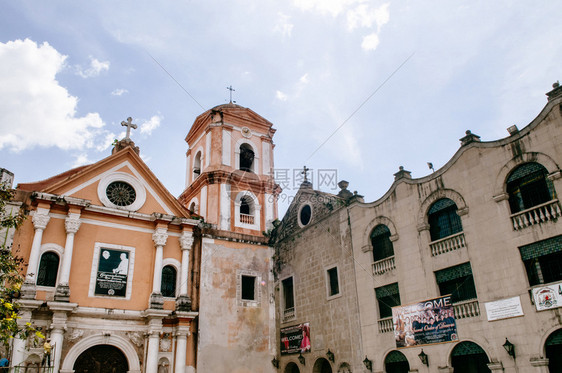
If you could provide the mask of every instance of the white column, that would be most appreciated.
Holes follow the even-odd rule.
[[[52,356],[54,369],[53,368],[53,372],[58,372],[60,367],[61,358],[62,354],[64,329],[56,327],[51,330],[51,344],[53,348],[52,352],[55,356]]]
[[[187,338],[190,335],[189,326],[178,326],[176,333],[176,339],[177,343],[176,350],[175,366],[174,373],[185,373],[186,364],[186,360]]]
[[[68,302],[70,294],[69,282],[69,278],[71,266],[73,251],[74,237],[81,224],[80,215],[79,213],[69,213],[67,218],[65,220],[65,229],[67,234],[64,252],[62,260],[61,271],[59,278],[59,282],[55,294],[55,300]]]
[[[42,239],[43,231],[45,230],[50,218],[48,215],[49,209],[42,208],[38,208],[32,219],[35,230],[27,271],[26,282],[36,283],[36,278],[38,266],[40,250]]]
[[[15,366],[19,365],[23,363],[26,357],[26,340],[20,338],[17,334],[13,341],[11,361],[11,365]],[[31,322],[32,310],[23,308],[19,310],[17,323],[20,328],[25,328],[25,324],[28,322]]]
[[[181,279],[180,288],[180,295],[188,295],[188,282],[189,260],[189,256],[192,245],[194,241],[193,234],[191,231],[184,231],[180,239],[180,243],[182,251],[181,274],[180,281]]]
[[[69,213],[68,217],[65,220],[65,227],[67,235],[66,238],[65,249],[62,262],[62,267],[59,284],[63,284],[68,285],[69,281],[69,277],[72,259],[73,247],[74,241],[74,237],[79,228],[81,224],[80,215],[79,213]]]
[[[160,293],[161,289],[161,279],[163,256],[163,247],[165,246],[168,236],[166,228],[157,228],[155,233],[152,236],[156,248],[156,252],[154,268],[153,287],[153,293]]]
[[[147,373],[158,372],[158,362],[159,340],[159,332],[154,331],[149,333],[149,338],[146,363],[146,368],[145,372]]]

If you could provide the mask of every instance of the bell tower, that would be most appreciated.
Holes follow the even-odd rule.
[[[274,163],[273,154],[273,136],[276,130],[272,127],[272,123],[251,110],[231,102],[210,109],[197,117],[185,139],[188,144],[186,171],[186,188],[180,197],[180,202],[192,212],[202,216],[206,222],[212,224],[219,230],[251,235],[259,235],[271,228],[273,222],[277,217],[277,197],[281,189],[274,183],[273,172]]]

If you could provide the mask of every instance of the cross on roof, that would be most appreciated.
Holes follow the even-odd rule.
[[[230,103],[234,102],[232,100],[232,92],[236,90],[234,89],[233,89],[231,85],[228,87],[225,88],[230,91]]]
[[[310,169],[305,166],[303,167],[303,171],[300,173],[304,175],[304,182],[307,182],[308,181],[307,176],[307,174]]]
[[[128,117],[126,122],[124,121],[121,122],[121,125],[127,127],[127,131],[126,134],[125,139],[130,139],[130,132],[131,128],[136,129],[137,129],[137,125],[132,123],[132,118],[130,117]]]

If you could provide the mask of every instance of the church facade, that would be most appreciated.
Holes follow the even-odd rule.
[[[276,195],[278,188],[272,179],[274,130],[271,123],[250,110],[233,104],[212,108],[197,118],[188,135],[187,172],[186,189],[179,199],[171,195],[140,158],[138,149],[129,137],[132,120],[122,123],[127,129],[127,137],[115,143],[111,156],[93,164],[73,169],[39,182],[18,184],[13,206],[28,210],[29,216],[13,235],[13,251],[27,262],[19,303],[20,324],[30,323],[45,335],[52,347],[50,355],[44,350],[44,341],[15,338],[11,350],[11,364],[19,370],[65,372],[274,372],[270,361],[276,349],[270,248],[263,234],[276,218]]]
[[[278,356],[279,370],[284,373],[411,372],[562,372],[562,290],[562,210],[558,196],[562,189],[562,87],[555,83],[545,107],[533,121],[520,130],[515,125],[508,129],[509,137],[487,143],[469,131],[460,140],[460,148],[444,166],[427,176],[417,179],[401,166],[390,189],[378,200],[366,203],[361,196],[347,191],[347,182],[340,182],[341,192],[335,195],[315,191],[309,182],[304,182],[282,221],[273,233],[280,347]]]

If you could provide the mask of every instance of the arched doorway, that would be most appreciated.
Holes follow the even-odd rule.
[[[458,343],[451,352],[451,364],[454,369],[454,373],[491,373],[491,372],[487,365],[490,362],[484,350],[477,344],[469,341]]]
[[[332,373],[332,369],[330,364],[327,359],[321,358],[320,358],[316,360],[316,361],[313,368],[313,373]]]
[[[384,362],[385,368],[386,373],[407,373],[410,369],[408,361],[404,354],[398,351],[394,350],[387,354]]]
[[[129,369],[127,359],[121,350],[114,346],[108,345],[97,345],[89,348],[79,355],[74,364],[73,370],[77,373],[108,373],[127,372]]]
[[[552,373],[558,372],[562,372],[562,329],[558,329],[549,336],[546,341],[545,346],[545,354],[549,361],[549,371]]]
[[[300,373],[300,371],[298,367],[294,362],[289,362],[285,368],[284,373]]]

